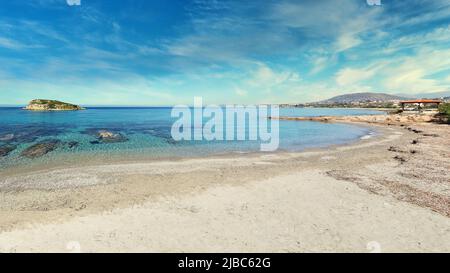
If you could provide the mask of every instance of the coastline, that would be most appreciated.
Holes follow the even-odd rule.
[[[44,156],[39,160],[30,160],[23,162],[14,161],[9,166],[8,164],[0,165],[0,174],[3,176],[13,176],[18,173],[23,174],[30,174],[41,171],[49,171],[61,169],[107,165],[137,163],[149,163],[163,161],[170,161],[177,162],[192,159],[204,159],[227,158],[239,156],[239,155],[248,156],[269,155],[273,154],[296,153],[326,150],[341,146],[353,145],[363,139],[367,139],[378,134],[377,129],[369,124],[360,123],[344,122],[348,125],[355,127],[363,128],[368,130],[366,134],[358,136],[352,139],[334,143],[306,146],[297,151],[290,150],[289,148],[280,148],[275,152],[264,152],[253,150],[210,152],[198,154],[192,152],[186,157],[186,152],[181,155],[175,155],[172,153],[165,153],[159,152],[157,153],[153,150],[140,149],[137,153],[137,149],[123,150],[107,150],[96,153],[89,151],[81,151],[61,153],[52,153]]]
[[[76,240],[71,234],[84,238],[84,251],[94,251],[239,251],[365,251],[366,244],[361,243],[370,237],[360,224],[371,224],[370,230],[387,237],[398,236],[402,240],[391,242],[390,251],[450,251],[450,246],[441,243],[449,240],[449,185],[444,183],[434,190],[428,185],[414,184],[414,178],[400,176],[399,181],[385,182],[387,174],[400,172],[409,167],[399,161],[396,153],[387,150],[394,146],[408,145],[420,135],[400,127],[375,125],[382,134],[347,145],[301,152],[285,152],[273,154],[240,154],[209,157],[205,159],[185,159],[173,161],[125,163],[44,171],[27,179],[22,176],[8,181],[13,186],[19,181],[34,187],[2,191],[0,219],[0,251],[26,251],[32,248],[41,251],[67,252],[64,242]],[[246,229],[235,225],[237,220],[249,221],[254,218],[251,227],[261,227],[260,233],[271,238],[266,242],[237,240],[232,247],[223,241],[235,238]],[[187,240],[186,244],[175,247],[171,242],[162,242],[163,238],[183,238],[190,232],[196,233],[197,228],[205,232],[195,238],[214,236],[211,243],[196,244]],[[292,218],[297,220],[287,225],[294,229],[284,233],[286,249],[281,248],[279,233],[286,228],[282,225],[266,226],[264,220],[270,222],[270,210],[281,212],[284,216],[277,221],[288,221]],[[143,223],[157,224],[147,230],[119,225],[130,217],[142,218]],[[89,226],[112,228],[120,239],[109,243],[105,234],[95,234]],[[425,218],[409,235],[401,235],[401,229],[410,228],[419,214]],[[382,225],[393,217],[398,217],[399,225],[393,232]],[[305,234],[324,243],[307,247]],[[193,225],[187,228],[172,226],[177,218]],[[213,229],[209,232],[202,229],[203,225],[223,226],[223,230]],[[258,211],[247,213],[238,206],[254,206]],[[318,219],[310,219],[311,211],[322,211]],[[338,234],[344,242],[337,244],[330,234]],[[74,187],[58,188],[60,179]],[[145,243],[133,240],[136,236],[145,238]],[[421,125],[433,131],[437,125]],[[426,145],[429,138],[421,135],[425,139],[418,145]],[[335,206],[340,207],[341,213],[334,215]],[[42,244],[42,240],[56,241],[48,245]],[[415,240],[419,240],[422,245],[410,245]],[[301,244],[291,245],[296,237]],[[92,236],[102,237],[97,243]],[[235,200],[238,204],[231,204],[226,200]],[[392,208],[385,210],[385,202]],[[358,223],[358,230],[350,226]],[[257,201],[251,196],[260,196]],[[276,196],[286,196],[280,200]],[[127,233],[127,243],[123,237]],[[197,205],[187,206],[190,202]]]

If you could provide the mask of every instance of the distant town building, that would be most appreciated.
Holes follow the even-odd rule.
[[[418,99],[416,100],[411,100],[401,101],[400,104],[403,110],[405,110],[405,106],[409,104],[416,105],[418,109],[419,110],[420,110],[426,106],[424,105],[435,104],[437,107],[444,101],[440,100],[422,99]]]

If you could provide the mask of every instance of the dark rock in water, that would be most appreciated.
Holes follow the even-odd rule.
[[[162,127],[157,127],[149,129],[143,131],[143,133],[149,134],[153,136],[166,139],[170,139],[171,137],[171,128],[169,127],[164,127],[160,126]]]
[[[99,141],[100,141],[103,143],[114,143],[125,142],[129,140],[126,137],[119,133],[114,133],[109,131],[103,130],[99,131],[98,130],[97,136]]]
[[[29,158],[35,158],[40,157],[48,153],[53,151],[58,147],[61,142],[60,140],[46,140],[31,146],[24,150],[21,154],[21,156]]]
[[[176,145],[179,144],[179,141],[176,141],[172,138],[168,139],[167,138],[166,142],[172,145]]]
[[[90,143],[94,145],[101,144],[100,142],[96,140],[97,141],[90,141]]]
[[[12,145],[7,145],[9,144],[0,146],[0,157],[4,157],[7,156],[10,152],[14,151],[17,147],[18,146]]]
[[[79,144],[79,142],[73,141],[69,142],[67,144],[70,149],[77,147]]]

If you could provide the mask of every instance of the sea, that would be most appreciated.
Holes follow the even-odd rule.
[[[68,165],[75,164],[80,161],[85,162],[94,161],[107,162],[115,160],[134,158],[139,159],[158,159],[201,157],[215,155],[251,153],[260,152],[261,141],[238,140],[226,141],[208,141],[204,140],[190,141],[176,141],[172,138],[171,131],[172,125],[179,118],[171,116],[172,107],[90,107],[82,111],[41,112],[27,111],[19,107],[0,107],[0,147],[13,147],[14,149],[6,155],[0,157],[0,171],[12,167],[67,163]],[[325,123],[305,121],[285,121],[281,120],[279,124],[279,147],[277,151],[301,151],[312,148],[321,148],[350,143],[377,133],[374,129],[368,127],[337,123]],[[280,116],[317,116],[379,114],[384,112],[360,109],[314,108],[280,108]],[[38,143],[57,140],[58,144],[55,149],[42,156],[34,158],[29,158],[22,155],[24,150]],[[106,131],[121,136],[120,142],[104,142],[97,136],[100,131]]]

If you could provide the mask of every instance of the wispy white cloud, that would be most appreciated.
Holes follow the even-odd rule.
[[[249,85],[264,88],[271,88],[271,87],[292,82],[300,82],[300,77],[297,72],[289,71],[275,71],[266,65],[264,64],[258,64],[258,66],[255,70],[251,72],[250,76],[247,82]]]
[[[336,83],[346,90],[351,90],[350,86],[355,85],[367,84],[367,81],[376,82],[376,86],[382,90],[389,93],[429,93],[449,90],[450,86],[445,79],[445,73],[440,76],[436,76],[442,73],[450,70],[450,49],[436,49],[433,47],[421,47],[414,55],[400,56],[388,59],[375,60],[371,63],[361,68],[344,68],[337,72],[336,77]]]
[[[336,81],[339,86],[346,86],[350,85],[369,79],[374,76],[375,72],[373,69],[359,69],[345,68],[337,72]]]
[[[387,47],[383,49],[383,52],[388,53],[393,53],[402,50],[414,48],[419,48],[424,46],[435,45],[439,46],[440,45],[445,46],[450,43],[450,25],[443,27],[438,27],[430,31],[426,31],[421,33],[406,35],[397,38],[390,42]]]
[[[45,47],[43,45],[35,44],[27,44],[20,41],[8,38],[2,37],[0,37],[0,49],[1,47],[14,50],[33,49],[41,48]]]
[[[436,92],[449,90],[450,86],[442,78],[434,76],[441,72],[448,71],[450,67],[450,49],[436,50],[433,48],[423,48],[414,56],[403,57],[396,59],[394,63],[384,69],[386,74],[386,79],[382,82],[389,92],[396,91],[418,93]]]

